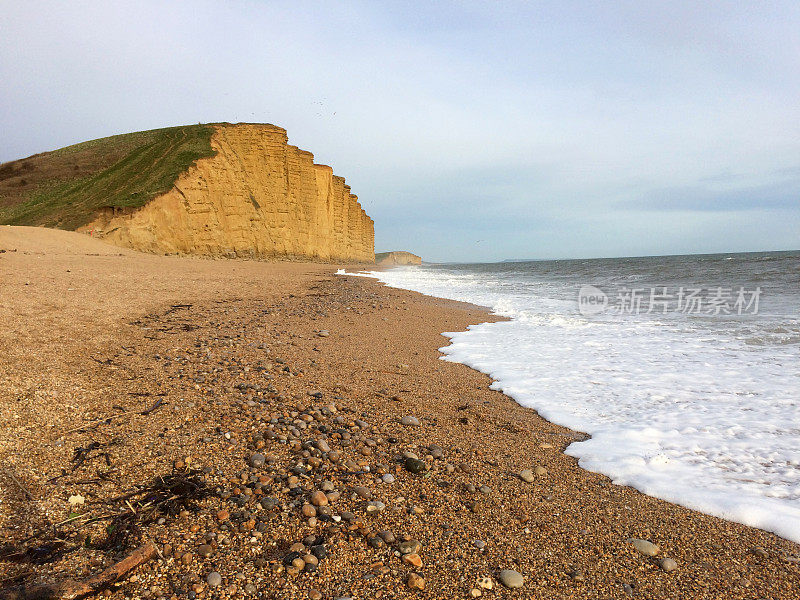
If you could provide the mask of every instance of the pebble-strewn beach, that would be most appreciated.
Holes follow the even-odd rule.
[[[68,232],[0,227],[0,316],[0,597],[21,598],[41,584],[86,581],[141,548],[154,548],[153,556],[101,592],[115,598],[353,598],[797,598],[800,593],[800,547],[771,534],[698,513],[611,484],[606,477],[581,470],[562,450],[583,435],[552,424],[489,387],[491,379],[462,365],[439,361],[442,333],[492,319],[480,308],[386,288],[371,280],[334,275],[337,265],[189,259],[137,254]]]

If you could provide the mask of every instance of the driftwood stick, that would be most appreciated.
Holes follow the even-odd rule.
[[[4,473],[16,484],[26,497],[29,501],[33,499],[33,495],[29,491],[15,476],[10,470],[3,470]]]
[[[124,559],[98,574],[83,581],[68,579],[58,584],[38,586],[29,588],[20,587],[4,591],[0,589],[0,600],[76,600],[102,591],[126,575],[130,571],[156,557],[158,552],[154,544],[147,543],[136,550]]]

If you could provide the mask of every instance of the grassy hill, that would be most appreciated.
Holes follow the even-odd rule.
[[[72,230],[91,221],[96,211],[104,207],[135,208],[143,205],[156,196],[169,190],[180,174],[197,160],[214,154],[210,144],[213,127],[206,125],[188,125],[119,135],[86,142],[19,160],[0,164],[0,224],[45,226]]]

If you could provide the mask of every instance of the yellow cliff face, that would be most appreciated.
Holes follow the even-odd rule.
[[[271,124],[216,125],[211,142],[217,156],[200,160],[180,176],[171,190],[132,212],[107,211],[83,228],[111,243],[149,252],[256,258],[295,257],[332,261],[374,262],[374,222],[366,214],[342,178],[334,175],[330,167],[314,164],[312,154],[287,144],[287,131]]]

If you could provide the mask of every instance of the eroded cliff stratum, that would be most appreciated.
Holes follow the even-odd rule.
[[[81,178],[64,185],[43,184],[16,200],[6,193],[5,209],[0,201],[0,220],[14,224],[43,225],[84,231],[118,245],[148,252],[260,258],[298,257],[320,260],[374,262],[374,226],[343,178],[335,175],[329,166],[315,164],[311,153],[288,144],[286,130],[269,124],[216,124],[140,132],[135,145],[125,136],[107,138],[1,165],[7,190],[18,190],[37,182],[37,173],[48,170],[62,172],[81,169],[98,155],[97,147],[112,148],[118,153],[107,165],[98,163]],[[25,183],[17,187],[13,180],[15,174]],[[192,140],[192,154],[187,151],[187,140]],[[146,173],[158,174],[145,181]],[[172,171],[164,168],[165,159]]]
[[[312,154],[289,145],[285,129],[271,125],[239,124],[214,126],[211,144],[216,156],[199,160],[178,178],[170,190],[135,211],[107,209],[84,228],[115,244],[146,251],[244,257],[308,257],[326,260],[352,260],[370,262],[374,260],[374,225],[342,177],[335,176],[329,166],[314,164]]]

